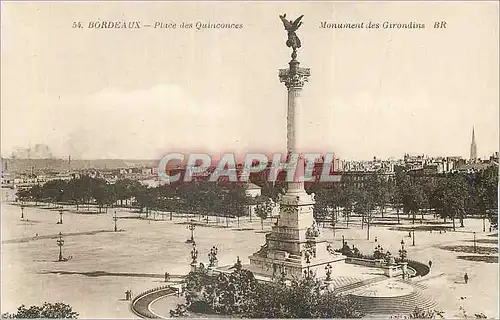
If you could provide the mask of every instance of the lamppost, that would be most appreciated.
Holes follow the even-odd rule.
[[[383,255],[383,249],[380,244],[375,247],[375,256],[376,254],[375,258],[377,259],[380,259]]]
[[[217,258],[218,248],[215,246],[213,246],[210,251],[208,255],[209,259],[209,267],[217,267],[217,263],[218,259]]]
[[[474,253],[476,253],[476,232],[473,232],[473,236],[474,248]]]
[[[342,236],[342,247],[343,247],[345,243],[345,239],[343,234]]]
[[[407,256],[407,252],[404,247],[404,240],[401,240],[401,250],[400,248],[399,253],[401,260],[402,261],[404,261],[405,260]]]
[[[59,257],[58,261],[63,261],[62,252],[62,246],[64,245],[64,241],[62,237],[62,233],[60,231],[59,235],[59,239],[57,240],[57,244],[59,247]]]
[[[194,242],[192,248],[191,252],[191,256],[192,260],[191,265],[191,271],[196,271],[197,261],[198,254],[198,250],[196,249],[196,245]]]
[[[116,209],[114,212],[114,218],[113,216],[114,224],[114,232],[117,232],[117,221],[118,219],[116,213]]]
[[[63,224],[63,217],[62,219],[63,215],[63,209],[61,209],[59,210],[60,218],[60,222],[59,220],[58,224]]]
[[[413,228],[412,231],[412,246],[415,246],[415,228]]]
[[[326,275],[326,281],[331,281],[332,267],[329,262],[325,267]]]
[[[196,227],[191,221],[191,223],[188,227],[187,225],[187,229],[191,231],[191,238],[186,241],[187,243],[191,243],[195,244],[194,233],[194,231]]]
[[[287,274],[285,270],[285,266],[283,265],[281,265],[281,272],[280,277],[281,275],[281,281],[285,281],[286,279]]]
[[[486,210],[485,213],[483,215],[483,220],[482,218],[483,222],[482,220],[483,224],[483,232],[485,232],[485,222]],[[484,200],[484,197],[483,198]]]
[[[304,270],[304,275],[306,279],[311,279],[313,275],[312,269],[311,271],[310,269],[310,265],[311,261],[310,260],[310,254],[307,250],[305,253],[305,257],[307,266],[307,270]]]

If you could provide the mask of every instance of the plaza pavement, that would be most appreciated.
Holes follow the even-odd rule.
[[[31,207],[24,208],[27,221],[20,220],[21,209],[17,206],[2,202],[2,312],[14,312],[18,306],[60,301],[70,304],[84,318],[110,317],[131,318],[136,316],[130,311],[129,301],[124,301],[126,290],[130,289],[134,295],[151,288],[164,285],[163,276],[165,271],[175,275],[183,275],[189,271],[191,244],[184,243],[191,233],[186,227],[184,217],[174,216],[174,220],[156,221],[136,219],[139,215],[127,209],[117,209],[118,227],[123,232],[113,232],[114,223],[112,219],[114,210],[108,210],[107,214],[80,214],[64,212],[62,225],[58,224],[59,212]],[[395,255],[401,246],[400,241],[404,239],[409,258],[423,262],[433,261],[432,273],[422,283],[430,288],[447,317],[461,317],[460,306],[464,308],[469,316],[482,312],[490,317],[498,317],[498,263],[490,263],[461,260],[456,257],[469,254],[442,250],[439,246],[456,244],[472,246],[472,231],[476,231],[476,239],[498,239],[482,232],[482,220],[465,220],[465,228],[457,228],[457,232],[444,233],[423,231],[415,231],[416,244],[413,248],[407,231],[393,231],[387,226],[370,227],[370,241],[366,241],[366,230],[357,225],[345,230],[336,230],[335,238],[331,229],[323,229],[323,235],[336,249],[340,247],[342,234],[350,246],[355,245],[364,253],[372,253],[378,243]],[[231,221],[230,228],[219,228],[198,226],[194,232],[199,254],[199,261],[207,262],[209,249],[215,245],[219,248],[219,265],[233,264],[238,255],[244,264],[248,263],[248,256],[260,248],[264,241],[259,219],[255,218],[250,222],[241,218],[240,228],[236,228],[236,220]],[[59,251],[56,241],[59,231],[64,234],[63,256],[73,258],[66,262],[56,262]],[[263,225],[268,232],[274,219],[267,219]],[[462,283],[465,271],[470,276],[469,284]],[[497,247],[497,244],[477,243],[482,247]],[[410,221],[403,220],[404,226],[411,226]]]

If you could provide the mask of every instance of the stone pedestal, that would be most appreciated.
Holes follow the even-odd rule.
[[[260,250],[249,257],[250,261],[250,268],[252,272],[271,277],[281,275],[284,271],[287,279],[302,277],[307,270],[312,270],[316,277],[321,278],[326,276],[325,266],[329,263],[333,266],[332,273],[335,274],[335,262],[344,263],[346,257],[340,254],[330,253],[327,249],[328,243],[322,238],[313,216],[314,199],[304,191],[302,193],[286,194],[282,197],[280,205],[281,211],[277,222],[272,228],[272,232],[266,235],[266,242]]]
[[[322,239],[319,230],[313,217],[314,195],[309,195],[305,192],[302,178],[304,171],[304,158],[301,153],[302,147],[299,138],[298,132],[301,126],[301,119],[302,107],[300,103],[300,95],[304,84],[310,75],[310,69],[299,68],[299,62],[294,59],[289,63],[289,68],[279,70],[280,81],[286,85],[288,92],[287,127],[287,146],[288,152],[298,154],[298,163],[294,181],[288,183],[286,193],[279,202],[280,206],[280,212],[277,222],[272,228],[272,232],[266,235],[266,242],[259,251],[250,256],[250,271],[262,275],[273,277],[281,276],[284,271],[286,279],[303,277],[304,273],[312,270],[316,277],[322,278],[326,276],[325,266],[329,263],[333,265],[332,273],[335,274],[335,267],[333,263],[338,262],[344,263],[346,257],[339,254],[331,253],[327,250],[328,243]]]
[[[388,277],[394,277],[398,276],[402,274],[402,267],[397,265],[386,265],[384,266],[383,267],[384,271],[384,275],[385,275]]]
[[[399,265],[401,269],[402,278],[404,279],[408,279],[408,273],[407,262],[402,262],[400,263],[399,264]]]
[[[196,263],[192,263],[190,264],[191,268],[191,272],[196,272],[197,268],[197,264]]]

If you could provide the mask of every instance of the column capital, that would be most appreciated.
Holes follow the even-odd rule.
[[[284,83],[288,89],[295,88],[302,88],[305,82],[307,82],[310,75],[310,68],[299,68],[299,61],[293,60],[289,63],[290,67],[286,69],[279,69],[279,74],[280,82]]]

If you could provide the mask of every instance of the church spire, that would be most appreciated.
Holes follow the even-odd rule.
[[[472,138],[470,148],[470,159],[473,160],[477,159],[477,146],[475,140],[475,136],[474,125],[473,127],[472,134]]]

